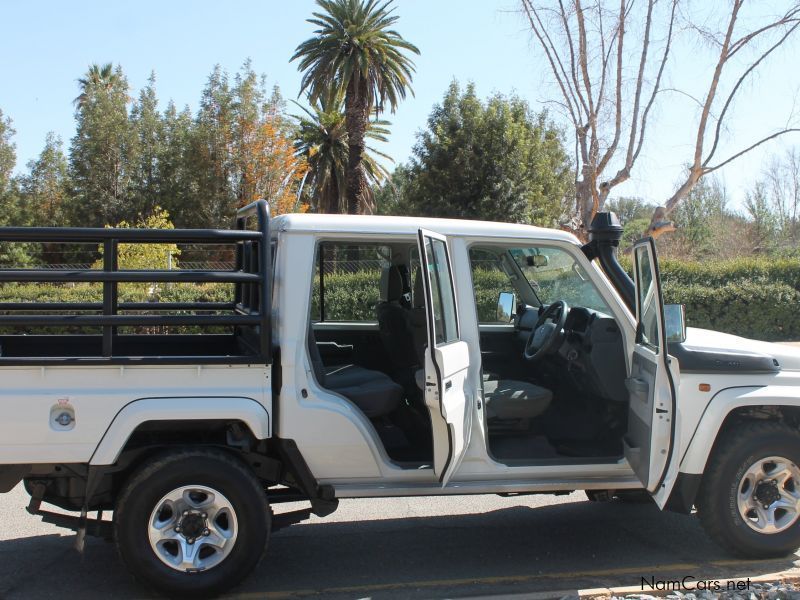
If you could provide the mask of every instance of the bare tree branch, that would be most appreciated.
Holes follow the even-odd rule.
[[[703,162],[703,166],[707,165],[713,157],[718,146],[721,130],[725,115],[742,83],[771,53],[784,43],[787,38],[800,26],[800,22],[796,22],[777,42],[759,56],[759,58],[750,65],[739,78],[728,96],[721,112],[717,120],[714,140],[711,149]]]
[[[691,100],[700,108],[704,107],[704,102],[695,96],[683,90],[676,88],[662,88],[658,93],[673,93],[681,95]],[[716,118],[712,112],[712,117]]]
[[[688,15],[686,30],[677,26],[683,17],[681,0],[520,0],[535,37],[544,54],[563,100],[561,104],[569,115],[574,133],[576,213],[573,219],[579,235],[584,235],[594,213],[600,209],[614,187],[630,179],[647,138],[649,121],[662,92],[675,91],[693,100],[700,108],[692,129],[693,151],[685,178],[665,203],[654,212],[648,230],[655,235],[671,230],[669,215],[690,192],[702,177],[783,134],[798,131],[788,124],[716,165],[709,166],[721,146],[722,133],[732,113],[731,107],[747,81],[775,50],[800,31],[800,0],[789,0],[791,7],[781,15],[769,17],[770,22],[759,24],[748,16],[749,31],[741,32],[742,10],[746,0],[730,0],[714,9],[725,11],[721,32],[710,31]],[[711,75],[702,94],[662,87],[679,31],[685,31],[708,41],[712,48]],[[726,86],[732,64],[741,62],[729,60],[742,50],[759,43],[773,31],[775,42],[759,52],[738,76],[730,79],[731,87]],[[617,165],[613,178],[604,176],[610,165]],[[713,140],[709,134],[712,123],[714,128]]]
[[[653,107],[656,96],[659,92],[661,81],[671,48],[672,43],[676,9],[678,4],[678,0],[673,0],[670,15],[667,37],[664,50],[650,98],[643,113],[639,138],[636,149],[630,162],[631,168],[639,155],[644,142],[647,123],[647,118],[652,107]]]
[[[733,6],[724,40],[719,54],[719,58],[715,67],[712,78],[701,113],[700,119],[698,124],[693,165],[696,169],[700,167],[706,127],[711,109],[715,98],[722,71],[726,63],[726,59],[739,11],[742,5],[744,0],[734,0]]]
[[[623,64],[623,51],[625,28],[625,19],[626,13],[625,0],[620,0],[620,10],[617,28],[617,54],[616,77],[616,93],[614,131],[614,136],[611,144],[607,149],[604,155],[598,163],[598,171],[602,172],[615,152],[621,136],[622,116],[622,86]],[[603,199],[607,194],[607,188],[603,193]],[[649,41],[645,40],[645,47]],[[648,31],[650,21],[648,18]],[[651,6],[653,0],[649,0]]]
[[[790,133],[800,132],[800,128],[787,128],[774,133],[761,139],[748,147],[738,152],[716,165],[711,167],[703,166],[703,173],[707,174],[717,170],[723,167],[736,159],[749,152],[761,145],[767,142],[785,134]]]
[[[562,0],[559,0],[560,15],[568,45],[570,64],[570,73],[575,91],[579,89],[577,70],[575,55],[574,45],[570,28],[569,29],[568,18]],[[588,107],[584,106],[584,110],[588,110]]]
[[[570,94],[567,90],[573,91],[556,48],[548,34],[537,10],[532,4],[531,0],[523,0],[523,6],[531,27],[545,52],[553,74],[560,88],[566,103],[571,107],[570,112],[574,127],[580,127],[583,120],[580,113],[580,108],[577,104],[577,100],[580,96],[577,90]]]
[[[792,23],[797,23],[800,16],[800,8],[796,4],[780,19],[762,27],[744,36],[731,44],[731,47],[727,57],[729,59],[733,57],[736,53],[762,34],[780,26]]]
[[[652,23],[652,16],[654,0],[649,0],[648,5],[644,37],[641,54],[634,99],[633,113],[631,121],[630,136],[627,151],[625,164],[627,168],[630,168],[632,158],[634,150],[634,146],[637,134],[639,113],[642,89],[644,83],[645,69],[650,41],[650,34]]]

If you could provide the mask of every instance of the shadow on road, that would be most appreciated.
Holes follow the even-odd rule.
[[[685,577],[723,579],[772,573],[794,567],[793,558],[745,563],[726,555],[706,538],[695,518],[658,511],[654,505],[574,502],[535,508],[516,505],[483,514],[344,522],[317,520],[274,533],[264,562],[233,596],[260,598],[311,595],[346,598],[384,598],[435,597],[640,584],[642,578]],[[54,589],[67,590],[83,598],[104,597],[126,598],[143,597],[146,593],[129,579],[110,544],[91,539],[83,559],[71,550],[72,537],[45,536],[0,542],[0,564],[9,556],[20,566],[41,560],[43,544],[51,555],[49,563],[40,564],[36,577],[20,581],[14,572],[3,598],[49,597]]]

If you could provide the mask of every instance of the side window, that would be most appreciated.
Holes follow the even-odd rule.
[[[469,252],[475,298],[479,324],[509,324],[509,319],[499,320],[497,308],[500,294],[505,292],[516,293],[515,288],[509,276],[503,268],[499,256],[491,250],[473,247]]]
[[[637,292],[638,296],[637,303],[639,325],[637,342],[642,343],[658,351],[661,339],[658,321],[659,300],[657,296],[650,253],[646,247],[637,247],[635,252],[638,285]]]
[[[442,345],[455,341],[459,338],[454,290],[450,269],[447,257],[447,249],[445,243],[441,240],[425,237],[425,245],[426,261],[428,265],[432,299],[432,308],[434,323],[435,345]]]
[[[315,259],[315,272],[312,292],[311,321],[376,322],[376,307],[380,300],[380,281],[382,268],[391,265],[391,251],[389,247],[375,244],[336,242],[324,242],[319,244]]]

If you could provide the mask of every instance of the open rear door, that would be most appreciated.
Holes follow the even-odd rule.
[[[467,343],[461,340],[452,270],[446,239],[441,235],[420,229],[418,233],[419,250],[426,300],[428,342],[425,354],[425,375],[424,396],[432,421],[434,453],[434,472],[444,487],[460,464],[469,442],[469,433],[471,429],[472,407],[467,398],[465,386],[469,364],[469,351]]]
[[[634,244],[634,270],[636,289],[636,314],[637,322],[636,337],[631,366],[631,376],[625,381],[629,394],[629,407],[628,430],[624,440],[625,456],[644,487],[651,493],[662,508],[666,502],[674,482],[674,468],[670,468],[674,455],[677,412],[676,387],[667,352],[662,295],[654,239],[646,238]]]

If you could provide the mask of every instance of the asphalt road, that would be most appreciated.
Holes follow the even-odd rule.
[[[530,496],[503,498],[494,496],[361,500],[342,501],[339,510],[328,518],[312,520],[274,533],[266,558],[255,573],[230,596],[236,598],[289,598],[311,596],[330,598],[429,598],[489,596],[613,586],[640,586],[642,577],[725,580],[798,569],[798,556],[776,561],[742,562],[725,555],[706,538],[695,518],[659,512],[653,504],[589,503],[581,492],[564,497]],[[32,600],[50,598],[148,598],[149,594],[130,578],[118,560],[114,546],[90,537],[83,557],[72,549],[74,535],[38,521],[23,510],[28,498],[20,487],[0,498],[0,598]]]

